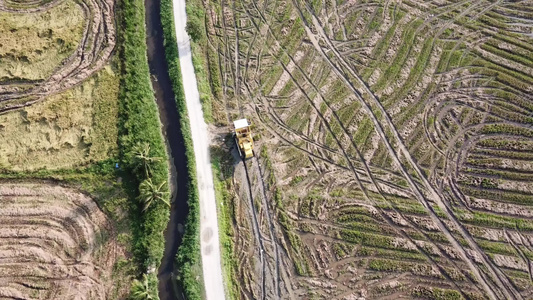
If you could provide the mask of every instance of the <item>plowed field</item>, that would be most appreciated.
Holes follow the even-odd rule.
[[[0,299],[108,299],[114,283],[110,278],[112,267],[117,258],[117,248],[113,226],[94,201],[85,195],[72,189],[46,184],[19,183],[15,184],[2,183],[0,187]]]
[[[250,118],[260,139],[256,144],[261,158],[237,165],[235,180],[238,192],[235,215],[235,242],[241,298],[336,299],[395,299],[402,298],[459,299],[531,299],[533,295],[532,272],[533,240],[533,169],[532,162],[533,116],[532,1],[417,1],[301,0],[287,1],[231,0],[208,3],[207,8],[207,45],[213,59],[209,60],[209,69],[221,71],[210,75],[221,81],[221,99],[213,107],[224,108],[226,123],[243,116]]]

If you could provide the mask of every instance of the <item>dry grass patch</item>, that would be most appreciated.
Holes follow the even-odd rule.
[[[117,149],[117,138],[118,96],[119,78],[109,66],[79,86],[48,98],[44,101],[26,108],[0,115],[0,167],[15,170],[32,170],[40,168],[56,169],[75,166],[104,159],[114,154]]]
[[[71,55],[78,46],[82,36],[85,16],[81,7],[73,1],[65,1],[50,9],[42,12],[19,14],[21,13],[0,12],[0,80],[28,81],[41,80],[48,78],[64,59]]]

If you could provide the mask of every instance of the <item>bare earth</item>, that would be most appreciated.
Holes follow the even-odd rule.
[[[115,241],[115,232],[110,222],[92,199],[85,195],[71,189],[49,184],[18,183],[14,184],[2,183],[0,189],[0,299],[108,299],[113,283],[111,276],[112,267],[116,261],[120,250]]]
[[[219,123],[229,124],[234,118],[249,117],[258,138],[255,159],[244,162],[234,159],[234,255],[239,298],[252,299],[533,299],[533,254],[533,174],[531,144],[533,137],[533,81],[531,1],[426,1],[296,0],[292,1],[230,0],[221,2],[207,1],[208,50],[218,59],[210,62],[209,69],[219,69],[221,91],[215,106],[225,108]],[[228,142],[223,146],[229,151],[235,146]],[[218,131],[231,133],[229,126]]]

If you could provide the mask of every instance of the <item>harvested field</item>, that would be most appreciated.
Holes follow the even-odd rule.
[[[0,11],[0,56],[2,60],[0,64],[0,80],[4,83],[9,82],[32,81],[42,81],[51,76],[53,71],[60,66],[61,62],[72,54],[81,40],[84,26],[84,14],[82,8],[73,1],[65,1],[48,10],[28,14]]]
[[[112,224],[91,198],[77,191],[55,185],[31,183],[1,183],[0,191],[0,298],[5,299],[109,299],[114,291],[114,280],[111,276],[112,269],[122,251],[115,241],[116,235]]]
[[[105,159],[116,154],[118,129],[117,125],[118,111],[118,99],[119,78],[110,67],[106,68],[93,76],[78,86],[58,94],[47,97],[45,101],[15,111],[11,111],[0,115],[0,148],[0,168],[15,170],[24,170],[29,171],[41,168],[56,169],[74,167]]]
[[[63,91],[80,83],[107,64],[115,45],[114,0],[90,0],[78,2],[70,0],[54,0],[52,1],[0,1],[0,17],[2,24],[0,31],[1,57],[0,66],[0,112],[16,109],[39,101],[49,95]],[[26,43],[19,43],[24,39]]]
[[[114,0],[38,0],[34,1],[0,0],[0,171],[2,179],[0,183],[0,299],[126,299],[132,279],[138,272],[134,261],[130,258],[133,246],[132,228],[128,214],[128,196],[115,172],[113,160],[118,160],[119,75],[115,64],[110,63],[116,40]],[[19,178],[28,178],[23,183]]]
[[[223,98],[212,107],[225,108],[219,124],[246,116],[254,122],[259,147],[264,146],[259,159],[235,167],[235,185],[239,196],[235,211],[235,241],[241,297],[251,299],[283,298],[386,299],[411,298],[440,299],[529,299],[533,296],[532,257],[533,169],[531,151],[533,140],[533,74],[531,21],[533,17],[530,2],[450,1],[419,2],[405,1],[254,1],[231,0],[207,4],[208,47],[218,58],[209,69],[220,71],[210,75],[221,79]]]

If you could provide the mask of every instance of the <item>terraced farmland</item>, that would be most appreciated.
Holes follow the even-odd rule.
[[[116,234],[112,224],[92,199],[74,190],[49,184],[27,183],[1,183],[0,188],[0,227],[0,298],[5,299],[110,299],[116,290],[111,279],[111,269],[123,250],[115,242]]]
[[[235,179],[239,197],[235,206],[235,244],[238,264],[239,292],[242,298],[317,298],[352,299],[363,298],[498,299],[532,299],[533,217],[533,5],[530,1],[343,1],[266,1],[231,0],[207,3],[208,46],[213,58],[207,61],[213,79],[221,82],[221,98],[212,106],[226,111],[216,122],[224,123],[239,117],[250,117],[260,138],[257,145],[264,148],[260,160],[246,163],[247,182],[242,165],[237,166]]]

